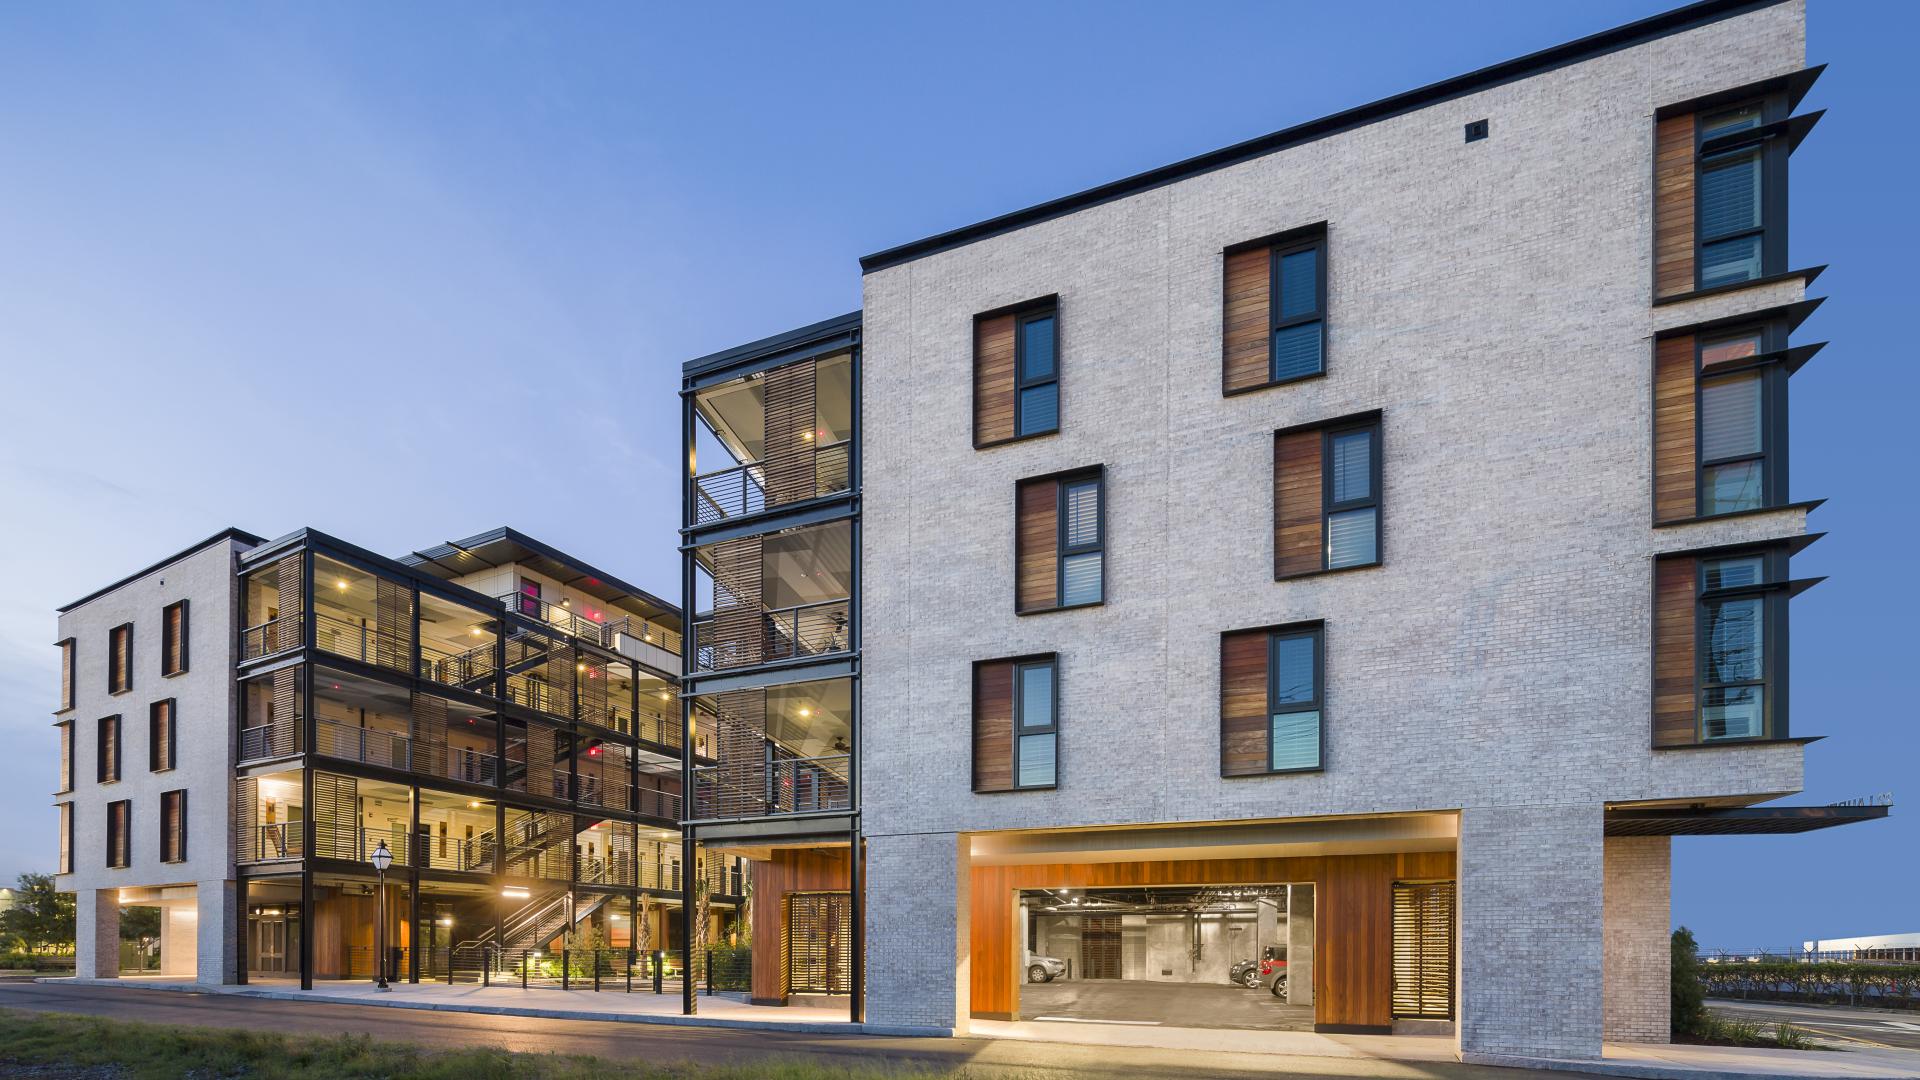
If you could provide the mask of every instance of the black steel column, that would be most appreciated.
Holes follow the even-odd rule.
[[[421,851],[430,846],[420,842],[419,818],[420,788],[415,785],[410,788],[411,801],[409,832],[407,843],[409,850],[407,864],[409,875],[408,932],[406,938],[408,942],[407,982],[415,984],[419,982],[420,960],[420,922],[419,918],[420,862],[428,856]]]
[[[863,851],[859,817],[855,815],[849,830],[850,850],[849,862],[850,950],[850,1020],[855,1023],[862,1023],[864,1012],[864,955],[865,947],[864,924]]]
[[[248,890],[249,880],[243,876],[238,876],[235,882],[234,903],[237,914],[237,933],[235,939],[236,968],[234,981],[236,985],[246,985],[248,966],[248,937],[250,930],[250,921],[248,909]]]
[[[697,1000],[693,965],[694,943],[696,859],[697,853],[695,841],[692,832],[683,830],[681,868],[682,981],[683,1015],[697,1014]]]

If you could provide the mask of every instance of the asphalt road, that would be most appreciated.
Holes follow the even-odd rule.
[[[1712,1011],[1724,1017],[1769,1025],[1785,1022],[1813,1034],[1877,1046],[1920,1050],[1920,1013],[1912,1012],[1791,1003],[1710,999],[1707,1004]]]
[[[1538,1072],[1447,1063],[1400,1063],[1361,1058],[1327,1058],[1107,1047],[975,1038],[909,1039],[854,1035],[830,1035],[499,1016],[103,987],[53,985],[0,980],[0,1009],[84,1014],[181,1026],[244,1028],[293,1034],[367,1033],[377,1039],[445,1047],[491,1045],[514,1051],[586,1054],[610,1060],[729,1063],[807,1056],[844,1066],[896,1061],[945,1068],[975,1063],[1011,1077],[1126,1078],[1164,1077],[1185,1080],[1267,1077],[1384,1078],[1391,1080],[1562,1080],[1582,1074]]]

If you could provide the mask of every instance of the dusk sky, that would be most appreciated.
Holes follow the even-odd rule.
[[[0,361],[8,406],[0,432],[0,566],[0,881],[55,864],[55,608],[231,524],[271,538],[307,524],[393,555],[507,523],[667,597],[678,594],[676,459],[679,363],[690,357],[858,308],[860,256],[1659,12],[1669,0],[1358,2],[1339,4],[476,4],[11,4],[0,7]],[[1792,381],[1792,497],[1831,499],[1810,520],[1830,535],[1795,560],[1794,575],[1832,578],[1793,602],[1793,733],[1829,736],[1809,748],[1805,804],[1914,790],[1920,732],[1904,670],[1915,658],[1920,579],[1902,557],[1920,522],[1910,468],[1920,376],[1904,324],[1915,244],[1908,88],[1920,4],[1812,0],[1808,61],[1832,65],[1803,108],[1832,110],[1792,160],[1792,264],[1832,264],[1813,291],[1831,298],[1795,339],[1834,343]],[[1711,947],[1784,947],[1812,937],[1920,931],[1920,801],[1879,822],[1800,836],[1677,840],[1672,914]],[[1644,722],[1639,702],[1620,702],[1622,722]]]

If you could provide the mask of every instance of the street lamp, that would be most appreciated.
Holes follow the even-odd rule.
[[[392,863],[393,856],[384,840],[380,840],[369,858],[377,872],[377,894],[376,953],[375,957],[377,973],[376,991],[390,991],[386,980],[385,903],[384,874]]]

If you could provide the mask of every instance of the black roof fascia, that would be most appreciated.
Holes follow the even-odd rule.
[[[1605,814],[1605,834],[1609,836],[1741,835],[1798,833],[1887,817],[1891,807],[1883,805],[1844,806],[1753,807],[1686,809],[1632,809],[1608,810]]]
[[[860,264],[866,274],[1214,171],[1460,97],[1479,92],[1774,5],[1785,0],[1702,0],[1661,14],[1421,87],[1139,174],[987,220],[864,256]]]
[[[151,565],[56,609],[59,614],[65,614],[87,603],[194,554],[214,544],[231,539],[254,545],[267,543],[264,538],[234,527],[229,527]]]
[[[862,312],[857,310],[848,313],[690,360],[682,366],[688,389],[711,384],[800,357],[789,354],[816,354],[858,344]]]
[[[594,579],[606,588],[600,590],[584,589],[608,603],[616,603],[625,598],[636,599],[660,612],[679,618],[681,609],[649,592],[603,571],[589,563],[507,526],[501,526],[486,532],[403,555],[399,562],[433,574],[436,567],[456,576],[474,571],[447,565],[443,560],[471,558],[484,564],[488,561],[474,550],[500,543],[567,566],[580,572],[581,577]],[[578,585],[580,577],[565,584]],[[486,569],[487,564],[473,569]]]

